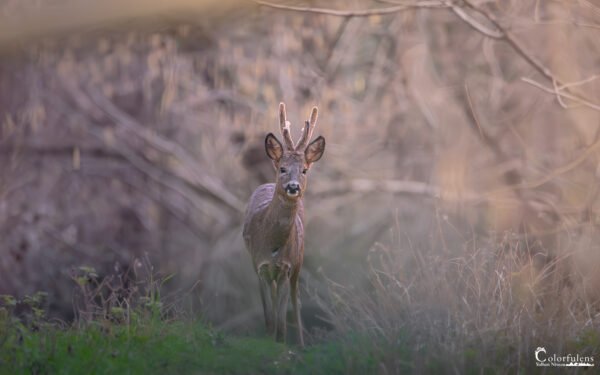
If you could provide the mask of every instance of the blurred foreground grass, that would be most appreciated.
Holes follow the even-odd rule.
[[[47,323],[28,327],[4,315],[0,332],[0,374],[384,374],[395,373],[440,374],[460,372],[470,374],[539,373],[544,373],[542,368],[533,367],[533,363],[520,363],[505,368],[506,357],[514,355],[515,348],[509,345],[497,347],[493,357],[475,345],[463,351],[463,358],[454,358],[465,365],[459,370],[440,355],[435,344],[414,345],[416,338],[403,331],[399,332],[396,341],[391,343],[381,338],[359,334],[332,337],[303,349],[278,343],[267,337],[231,336],[214,329],[199,321],[194,322],[179,320],[169,321],[151,320],[128,325],[104,322],[97,322],[80,327],[62,328]],[[600,336],[596,333],[588,335],[585,345],[594,344],[600,346]]]
[[[61,329],[54,327],[47,327],[36,330],[11,329],[0,334],[0,373],[5,374],[186,374],[191,373],[226,374],[277,374],[281,373],[310,374],[377,373],[378,355],[368,352],[368,346],[356,345],[363,340],[352,340],[344,344],[340,341],[331,341],[312,346],[304,350],[279,344],[266,337],[235,337],[225,335],[199,322],[154,322],[137,326],[109,325],[91,325],[84,328]]]

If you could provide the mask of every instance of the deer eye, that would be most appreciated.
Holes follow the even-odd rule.
[[[305,174],[307,173],[308,169],[306,168],[304,169],[303,169],[302,173]]]
[[[280,173],[286,173],[287,171],[287,169],[283,167],[280,168]]]

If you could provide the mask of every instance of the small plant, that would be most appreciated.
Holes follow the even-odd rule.
[[[149,279],[146,284],[145,293],[139,297],[139,302],[146,312],[150,314],[150,318],[154,320],[163,318],[165,314],[165,306],[161,298],[161,291],[163,287],[174,275],[172,274],[162,278],[156,278],[154,274],[150,273]]]
[[[102,322],[106,321],[114,323],[130,325],[146,317],[152,320],[161,320],[165,314],[165,305],[161,298],[161,288],[174,276],[161,277],[155,274],[149,260],[145,258],[145,261],[135,260],[132,267],[124,269],[117,267],[118,273],[101,277],[93,267],[82,266],[72,271],[71,278],[77,286],[75,303],[76,319],[77,324],[83,325],[95,322]]]
[[[18,302],[16,298],[12,296],[8,295],[0,295],[0,348],[2,348],[8,339],[11,330],[15,325],[18,321],[14,316],[14,312]]]
[[[0,337],[6,338],[4,334],[12,328],[22,328],[26,327],[32,330],[38,330],[47,324],[46,303],[48,295],[46,292],[37,292],[31,295],[27,295],[20,299],[10,295],[0,295]]]
[[[38,329],[43,325],[46,324],[46,307],[44,306],[47,300],[48,294],[44,292],[39,291],[31,295],[26,295],[21,302],[25,306],[27,311],[25,315],[26,321],[31,328]]]

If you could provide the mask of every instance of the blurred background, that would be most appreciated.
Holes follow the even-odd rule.
[[[456,310],[459,317],[469,313],[447,300],[472,291],[479,301],[496,300],[500,281],[513,302],[539,320],[543,311],[551,321],[573,315],[575,324],[597,328],[600,272],[598,184],[600,85],[600,6],[591,1],[314,1],[278,3],[311,9],[278,9],[248,1],[145,1],[1,0],[0,5],[0,294],[24,295],[46,290],[51,314],[66,320],[73,318],[73,269],[92,266],[101,277],[125,273],[132,269],[172,278],[163,286],[165,295],[182,302],[217,327],[242,332],[258,330],[263,325],[257,280],[242,241],[241,226],[246,201],[257,185],[274,180],[274,172],[262,146],[265,134],[278,131],[277,104],[284,100],[296,139],[312,105],[320,109],[316,133],[328,139],[325,156],[311,171],[305,200],[307,241],[302,281],[303,316],[309,328],[336,326],[328,316],[343,304],[372,308],[374,322],[387,310],[393,318],[402,304],[423,302],[412,312]],[[544,298],[550,278],[555,293],[565,290],[569,300],[551,312]],[[396,295],[389,290],[373,300],[378,285],[387,288],[399,287]],[[469,309],[491,314],[489,310],[476,309],[467,295]],[[362,295],[374,304],[357,300]]]

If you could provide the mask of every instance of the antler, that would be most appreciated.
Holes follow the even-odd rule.
[[[294,147],[290,131],[290,122],[286,120],[286,114],[285,105],[282,101],[279,106],[279,110],[280,128],[283,138],[284,143],[287,149],[294,150]]]
[[[297,150],[302,150],[306,148],[311,138],[315,128],[318,115],[318,111],[317,107],[313,107],[310,118],[310,121],[306,121],[303,129],[301,138],[295,148]]]

